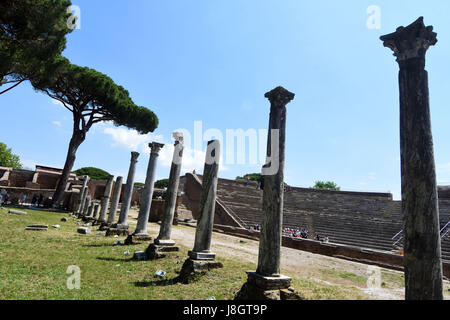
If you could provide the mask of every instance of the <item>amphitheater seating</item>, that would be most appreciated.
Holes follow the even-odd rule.
[[[391,194],[381,193],[372,193],[329,191],[290,187],[285,191],[283,221],[283,227],[299,228],[308,227],[310,237],[314,237],[315,234],[328,235],[330,242],[386,251],[391,251],[393,247],[392,237],[403,228],[401,209],[401,201],[392,201]],[[262,191],[258,190],[255,183],[247,185],[245,181],[238,181],[223,179],[219,179],[217,195],[219,199],[232,213],[236,215],[245,223],[247,227],[261,223]],[[441,227],[450,220],[450,200],[439,200]],[[450,240],[443,239],[442,244],[442,258],[450,261]]]

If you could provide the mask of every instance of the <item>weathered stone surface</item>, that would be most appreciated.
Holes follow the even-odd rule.
[[[294,290],[285,289],[281,289],[280,292],[280,296],[281,300],[306,300],[300,293]]]
[[[113,194],[111,202],[107,224],[110,225],[114,224],[116,220],[116,215],[120,199],[120,196],[122,187],[123,177],[119,176],[116,180],[114,187]]]
[[[105,187],[105,191],[103,197],[101,201],[101,207],[98,220],[101,223],[106,222],[106,218],[107,212],[108,207],[111,194],[112,188],[114,181],[114,177],[115,176],[111,175],[108,178],[107,183]]]
[[[122,199],[123,199],[120,213],[119,218],[118,225],[127,225],[128,214],[131,202],[132,195],[134,184],[135,175],[136,167],[138,161],[139,153],[137,152],[131,152],[131,157],[129,170],[128,174],[127,181],[123,194]]]
[[[135,252],[133,256],[133,260],[139,260],[137,261],[147,260],[147,257],[145,252],[143,251],[137,251],[139,252]]]
[[[27,212],[16,210],[11,209],[8,211],[10,214],[21,215],[27,215]]]
[[[129,234],[129,230],[125,229],[111,228],[109,228],[106,232],[105,236],[128,236]]]
[[[275,290],[265,290],[253,284],[246,282],[243,286],[236,294],[234,299],[237,300],[295,300],[299,301],[300,300],[308,300],[292,288],[287,289]]]
[[[41,226],[37,225],[39,226],[29,226],[24,229],[27,231],[48,231],[48,226]]]
[[[190,251],[189,256],[192,257],[197,253],[210,253],[213,226],[215,209],[218,178],[219,162],[221,152],[220,147],[220,140],[213,140],[208,142],[202,184],[202,191],[200,203],[199,214],[196,230],[194,245],[193,251]],[[207,255],[202,255],[206,258]]]
[[[179,251],[179,247],[171,245],[172,246],[156,245],[155,243],[151,243],[153,244],[150,244],[145,253],[146,253],[147,259],[152,260],[164,258],[166,257],[168,253],[174,252],[178,252]]]
[[[400,142],[402,185],[402,210],[405,222],[404,235],[405,295],[406,300],[443,300],[443,280],[438,203],[438,199],[429,100],[428,74],[425,68],[425,56],[428,49],[438,42],[432,26],[425,27],[422,16],[409,26],[397,28],[396,32],[380,37],[385,46],[393,50],[400,67],[399,77],[400,93]]]
[[[91,232],[91,228],[89,227],[81,227],[77,229],[77,232],[81,234],[90,234]]]
[[[159,157],[159,153],[164,144],[153,142],[149,144],[149,148],[151,149],[146,178],[144,191],[141,197],[141,204],[138,217],[138,221],[135,233],[146,233],[149,218],[153,195],[155,178],[156,176],[157,161]]]
[[[247,283],[251,284],[260,288],[264,290],[274,290],[287,289],[290,287],[292,278],[280,275],[279,277],[271,277],[263,276],[255,272],[247,271],[248,277]]]
[[[176,205],[177,196],[180,178],[180,175],[182,163],[182,159],[184,147],[183,142],[183,137],[182,133],[174,132],[173,136],[175,140],[174,151],[171,167],[169,178],[169,182],[166,194],[164,205],[163,217],[161,225],[159,234],[157,238],[163,240],[170,240]]]
[[[178,280],[183,283],[189,283],[198,280],[201,276],[205,274],[209,271],[218,268],[223,268],[223,263],[216,261],[203,261],[193,260],[189,258],[184,263],[181,270],[179,275]]]
[[[152,240],[152,237],[146,234],[133,234],[131,235],[130,235],[126,238],[125,243],[126,245],[137,244],[144,242],[147,242]]]
[[[188,255],[191,259],[196,260],[203,260],[201,261],[211,260],[209,261],[215,260],[215,256],[216,257],[215,253],[209,252],[197,252],[190,250],[192,251],[188,251]]]
[[[264,95],[271,102],[267,151],[267,163],[263,166],[262,173],[264,180],[262,217],[259,247],[258,264],[257,273],[266,276],[280,275],[280,265],[281,251],[283,211],[284,199],[284,177],[286,122],[286,105],[294,99],[295,95],[282,87],[278,87]]]

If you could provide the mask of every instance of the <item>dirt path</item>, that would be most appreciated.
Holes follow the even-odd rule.
[[[311,253],[284,247],[282,249],[281,266],[283,273],[311,280],[331,286],[344,286],[359,289],[363,295],[370,299],[395,300],[400,299],[404,299],[404,289],[402,277],[403,272],[381,268],[383,282],[388,284],[388,288],[374,289],[369,289],[365,281],[369,275],[369,266],[364,264]],[[238,259],[250,262],[257,262],[259,246],[258,241],[241,238],[224,234],[214,231],[212,249],[214,253],[231,258]],[[187,226],[179,225],[174,227],[172,233],[172,237],[176,242],[188,247],[193,247],[195,235],[195,228]],[[158,234],[159,230],[159,225],[155,223],[149,223],[148,230],[150,234]],[[130,224],[136,224],[137,212],[131,213]],[[344,278],[347,275],[360,280],[360,283],[352,282]],[[445,281],[446,293],[450,287],[450,283]],[[446,299],[450,299],[450,292],[446,295]]]

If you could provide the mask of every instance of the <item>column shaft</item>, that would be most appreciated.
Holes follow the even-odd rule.
[[[123,181],[123,177],[119,176],[116,180],[114,187],[113,194],[107,223],[110,225],[114,223],[116,219],[116,215],[120,199],[121,192]]]
[[[119,219],[118,226],[126,227],[127,225],[128,214],[131,202],[132,194],[133,194],[134,182],[136,168],[137,160],[139,153],[135,152],[132,152],[129,171],[128,174],[127,181],[123,195],[122,205],[120,214]]]
[[[286,113],[286,105],[294,98],[293,94],[281,87],[278,87],[265,95],[271,102],[267,156],[269,162],[263,167],[263,174],[269,172],[270,174],[264,176],[263,212],[259,247],[258,264],[257,273],[264,276],[280,276],[280,270],[281,247],[282,235],[283,209],[284,187],[284,169],[285,147]]]
[[[140,209],[138,217],[138,221],[136,230],[134,234],[147,234],[147,228],[153,195],[155,178],[156,176],[157,161],[159,156],[159,150],[165,145],[153,142],[155,143],[148,144],[151,150],[146,179],[145,186],[141,201]]]
[[[218,140],[208,141],[208,145],[202,183],[202,191],[199,209],[199,215],[197,225],[194,245],[193,252],[196,253],[202,252],[206,253],[210,252],[215,209],[218,178],[219,162],[221,150],[220,149],[220,141]]]

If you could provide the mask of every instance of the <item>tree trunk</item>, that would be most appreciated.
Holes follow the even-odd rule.
[[[74,132],[70,141],[68,152],[66,159],[65,165],[54,194],[52,201],[52,206],[55,208],[59,207],[61,202],[63,199],[64,194],[70,174],[72,171],[76,157],[76,153],[78,148],[85,139],[85,135],[82,131],[78,131],[74,130]]]

